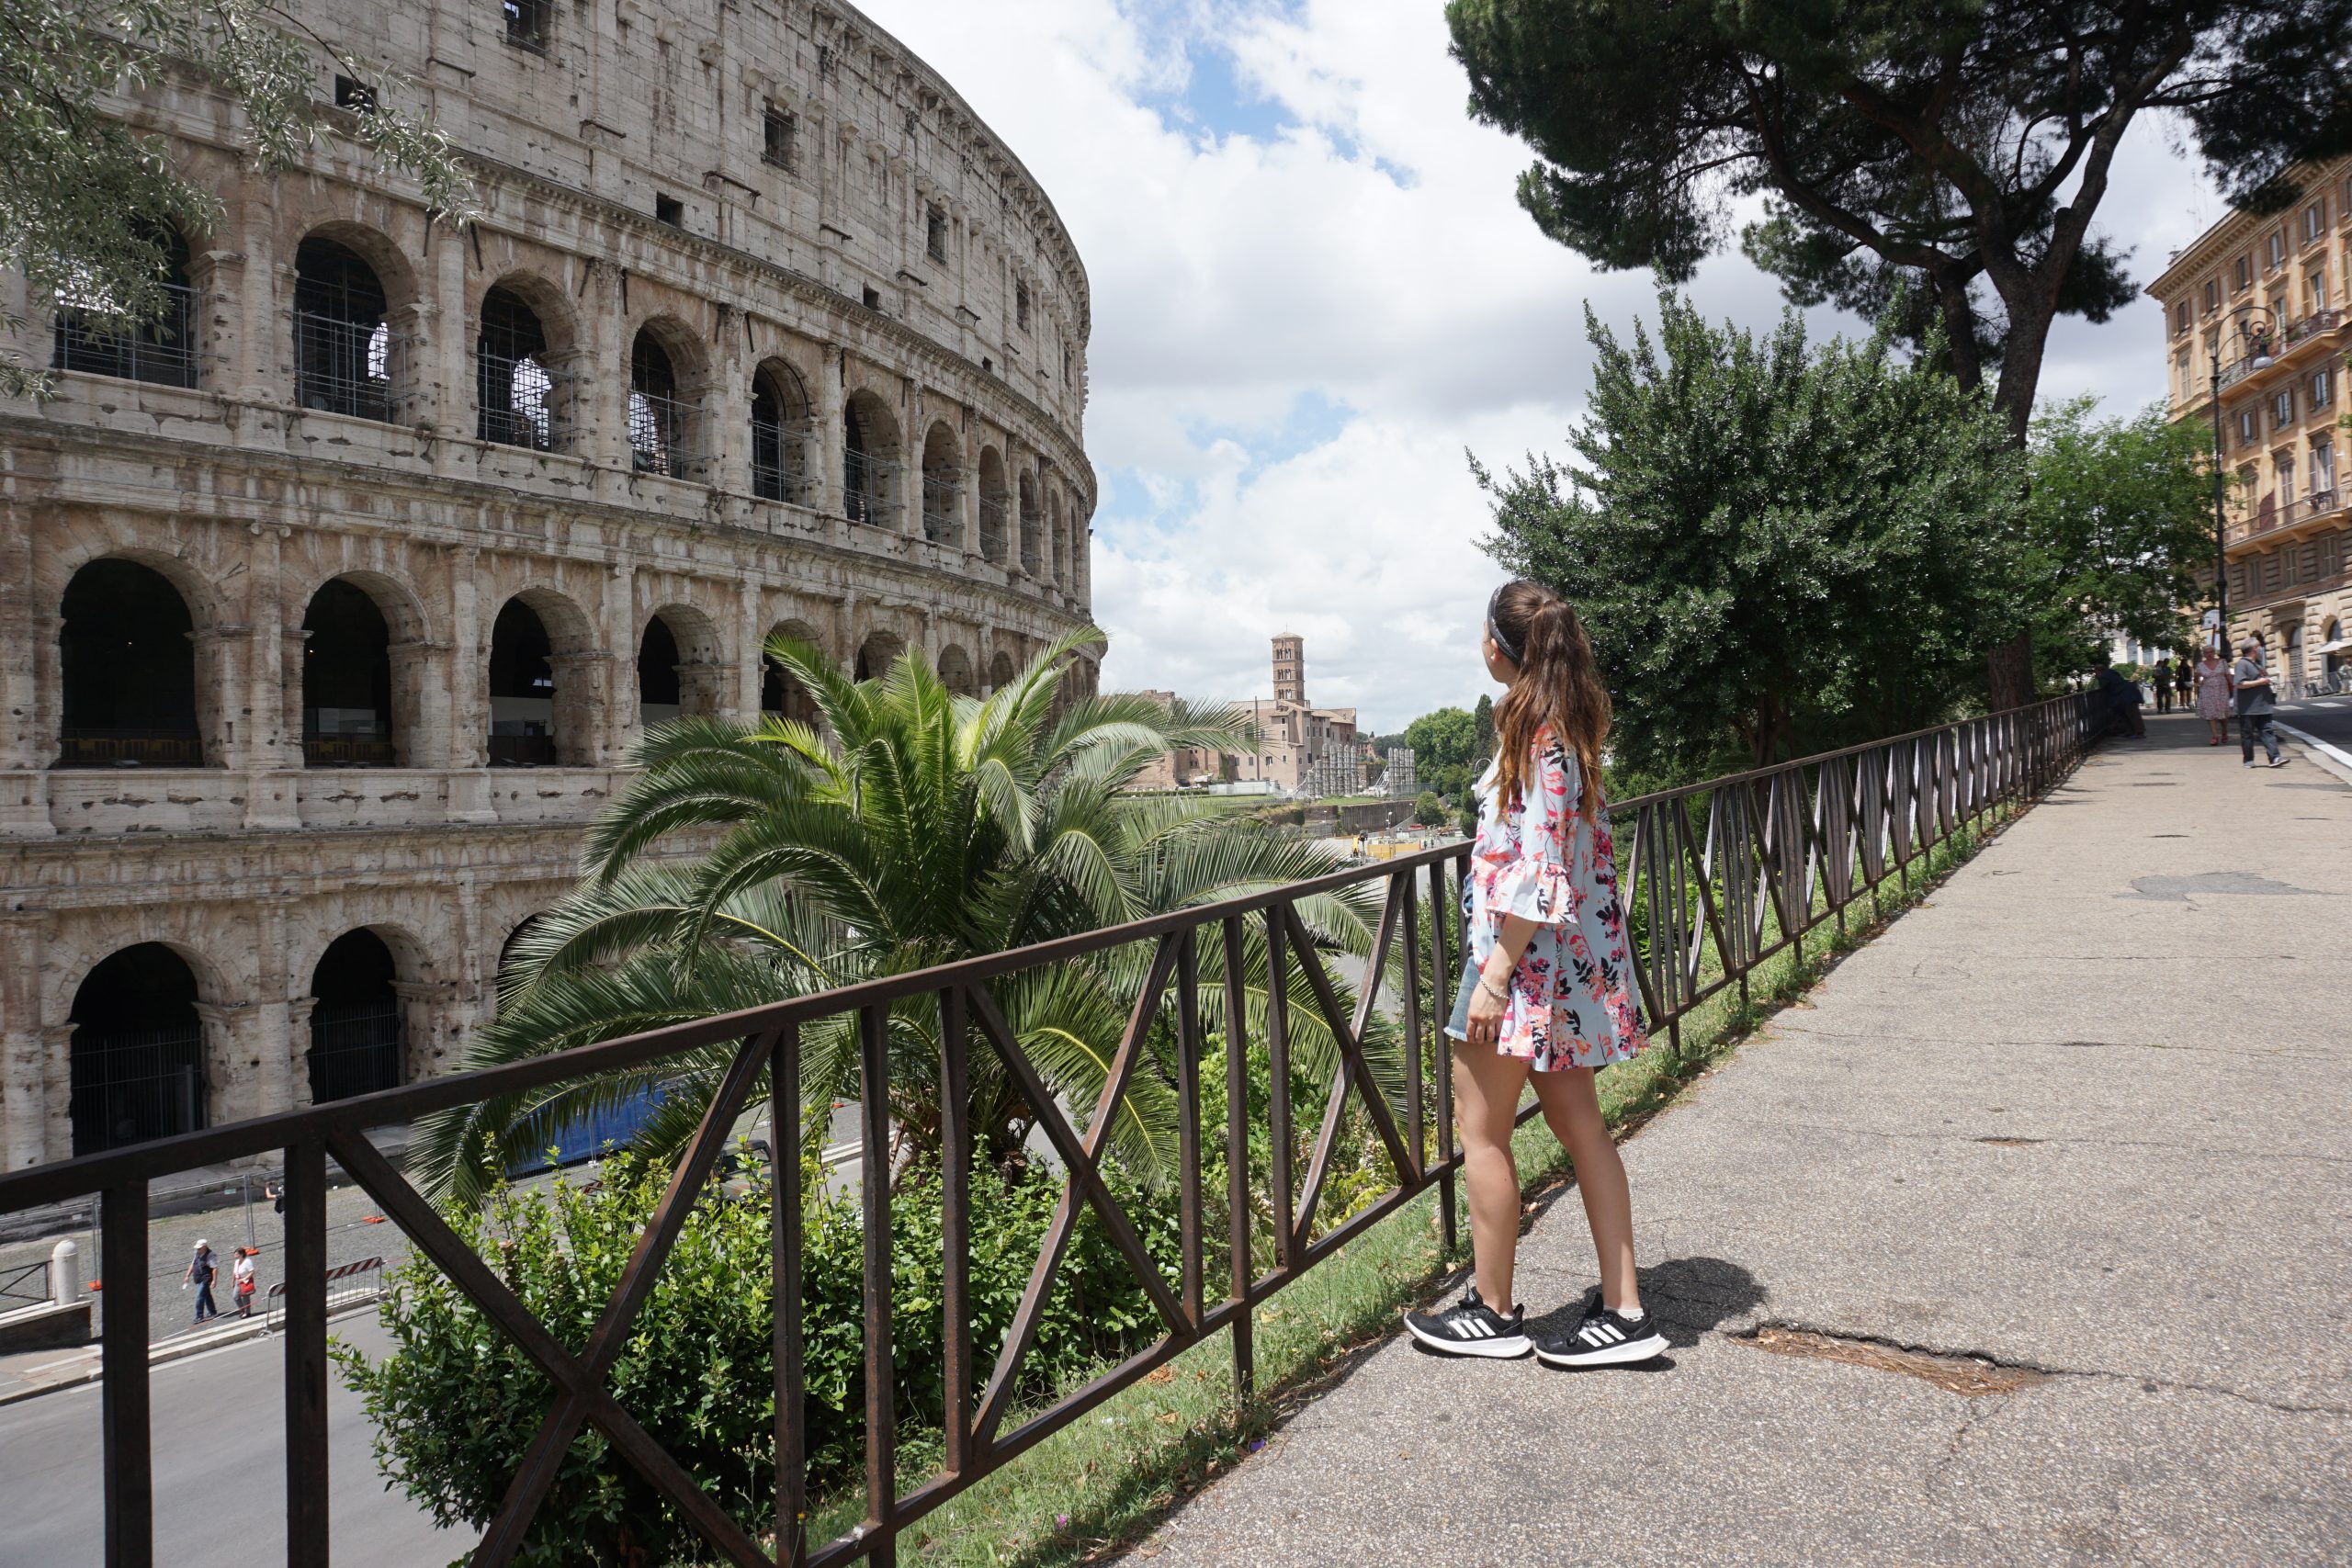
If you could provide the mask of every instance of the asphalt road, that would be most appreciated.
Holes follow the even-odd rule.
[[[2277,715],[2278,719],[2347,752],[2352,752],[2352,696],[2339,696],[2278,705]]]
[[[253,1568],[284,1559],[284,1464],[280,1441],[282,1341],[271,1337],[158,1366],[153,1372],[156,1561],[182,1568]],[[99,1390],[95,1383],[0,1408],[0,1568],[96,1568],[103,1559]],[[329,1398],[332,1556],[338,1568],[427,1568],[458,1560],[473,1544],[469,1534],[440,1531],[405,1495],[385,1492],[370,1452],[370,1428],[357,1399],[337,1380]],[[370,1314],[345,1319],[332,1330],[372,1355],[389,1349],[388,1337]]]

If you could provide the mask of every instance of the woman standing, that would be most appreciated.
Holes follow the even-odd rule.
[[[2217,649],[2210,644],[2203,649],[2196,671],[2199,715],[2209,723],[2211,746],[2220,746],[2226,735],[2234,688],[2229,667],[2221,658]]]
[[[1481,640],[1488,674],[1510,689],[1495,705],[1496,755],[1478,784],[1479,821],[1466,897],[1470,950],[1447,1033],[1454,1042],[1455,1100],[1472,1218],[1475,1281],[1454,1306],[1407,1315],[1407,1328],[1430,1348],[1451,1355],[1512,1358],[1532,1350],[1550,1364],[1576,1367],[1644,1361],[1662,1353],[1667,1342],[1639,1302],[1628,1179],[1597,1101],[1595,1069],[1632,1056],[1645,1046],[1600,785],[1600,750],[1611,716],[1584,630],[1571,606],[1539,583],[1510,582],[1491,598]],[[1588,1296],[1580,1322],[1560,1339],[1533,1343],[1511,1292],[1521,1192],[1510,1143],[1518,1103],[1531,1077],[1546,1122],[1570,1155],[1596,1249],[1600,1284]]]

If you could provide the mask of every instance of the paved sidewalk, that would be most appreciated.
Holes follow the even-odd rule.
[[[1673,1333],[1671,1363],[1652,1370],[1558,1374],[1533,1362],[1453,1363],[1396,1337],[1135,1552],[1159,1568],[1172,1564],[1978,1563],[2352,1563],[2352,789],[2307,761],[2250,773],[2191,721],[2156,720],[2148,741],[2110,745],[1959,874],[1626,1146],[1639,1217],[1645,1293]],[[2051,1374],[2010,1393],[1969,1396],[1895,1371],[1760,1350],[1740,1337],[1771,1327],[1984,1359]],[[1521,1293],[1533,1311],[1559,1312],[1592,1282],[1590,1248],[1574,1197],[1553,1205],[1522,1245]]]

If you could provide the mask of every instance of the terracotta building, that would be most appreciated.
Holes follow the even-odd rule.
[[[626,757],[648,724],[678,715],[806,711],[759,646],[786,629],[870,671],[910,645],[974,694],[1090,617],[1087,559],[1096,483],[1081,442],[1091,302],[1085,270],[1046,193],[944,79],[848,5],[785,0],[708,6],[287,0],[293,21],[401,74],[472,164],[485,217],[463,237],[429,224],[419,189],[335,139],[281,177],[250,173],[215,87],[175,74],[111,108],[225,203],[221,231],[175,235],[174,321],[138,337],[93,336],[0,276],[0,307],[29,322],[9,347],[58,371],[53,401],[0,403],[0,1160],[14,1168],[430,1075],[493,1005],[495,966],[515,931],[571,885],[587,822],[628,782]],[[366,113],[366,100],[322,55],[315,91],[333,115]]]
[[[1286,633],[1272,639],[1273,697],[1250,699],[1228,705],[1234,718],[1254,739],[1247,748],[1214,758],[1203,751],[1180,751],[1161,760],[1137,784],[1143,788],[1186,787],[1222,781],[1268,784],[1283,794],[1325,796],[1356,793],[1364,788],[1366,748],[1357,730],[1355,709],[1317,709],[1306,701],[1304,639]],[[1173,694],[1148,690],[1142,694],[1168,705]]]
[[[2352,681],[2352,649],[2344,647],[2352,620],[2352,525],[2344,503],[2347,396],[2347,262],[2352,260],[2352,158],[2296,171],[2302,195],[2290,209],[2267,217],[2235,210],[2177,255],[2148,290],[2162,305],[2169,406],[2175,419],[2195,421],[2209,443],[2219,397],[2221,464],[2229,478],[2225,545],[2231,638],[2260,633],[2276,659],[2282,684],[2297,691]]]

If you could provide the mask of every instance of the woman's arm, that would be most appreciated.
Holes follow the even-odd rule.
[[[1497,1043],[1508,998],[1510,978],[1538,927],[1534,920],[1508,913],[1502,918],[1497,942],[1479,974],[1468,1013],[1467,1033],[1470,1043],[1489,1045]]]

